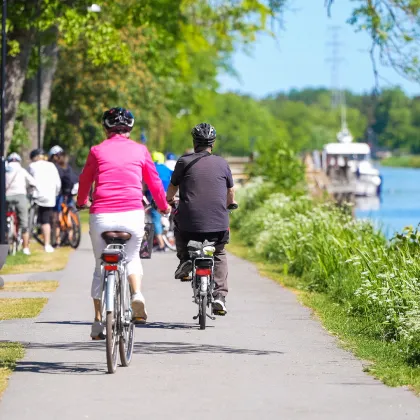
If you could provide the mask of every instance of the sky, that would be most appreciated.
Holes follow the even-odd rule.
[[[291,0],[287,10],[284,14],[284,28],[278,35],[276,40],[267,35],[260,35],[250,55],[238,50],[233,57],[233,66],[239,75],[239,80],[225,74],[219,75],[220,91],[237,91],[259,97],[280,91],[287,91],[293,88],[316,87],[332,87],[331,62],[326,61],[332,56],[331,35],[330,26],[339,26],[338,38],[341,45],[339,55],[343,60],[340,65],[339,73],[340,85],[357,93],[370,91],[374,85],[374,78],[369,53],[370,39],[367,33],[355,33],[353,28],[345,22],[357,3],[350,0],[337,0],[332,9],[332,17],[328,18],[323,0]],[[420,94],[420,85],[406,80],[389,68],[379,67],[382,88],[398,85],[410,95]]]

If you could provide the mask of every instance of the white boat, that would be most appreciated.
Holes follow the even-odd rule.
[[[371,197],[379,195],[382,181],[379,170],[374,167],[371,161],[371,151],[370,146],[366,143],[361,143],[353,142],[353,138],[346,127],[338,133],[337,138],[338,142],[326,144],[323,149],[322,156],[322,167],[325,172],[329,174],[329,168],[342,168],[348,165],[351,180],[348,180],[348,185],[352,187],[352,192],[357,196],[364,196]]]

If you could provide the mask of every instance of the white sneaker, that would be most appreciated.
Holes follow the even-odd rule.
[[[144,323],[147,319],[147,312],[145,306],[145,301],[144,297],[141,292],[140,292],[133,295],[132,298],[131,304],[133,312],[133,317],[136,321],[140,323]]]
[[[48,253],[52,253],[54,252],[54,248],[50,245],[46,245],[44,249],[46,250],[44,251]]]
[[[30,248],[23,248],[22,253],[23,251],[23,254],[27,255],[31,255],[31,253],[29,249]]]

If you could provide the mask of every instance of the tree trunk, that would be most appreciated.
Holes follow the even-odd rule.
[[[58,46],[56,41],[48,45],[43,47],[41,51],[42,59],[41,84],[41,146],[42,148],[46,125],[46,119],[45,112],[49,107],[51,98],[54,76],[57,68],[58,56]],[[38,134],[37,111],[23,118],[23,124],[29,133],[30,144],[22,150],[24,161],[28,161],[28,156],[31,150],[38,148]],[[38,82],[36,74],[31,78],[26,80],[24,86],[22,97],[22,101],[33,106],[34,110],[37,110],[38,90]]]
[[[20,51],[16,56],[7,55],[5,90],[6,103],[5,114],[5,153],[7,154],[8,149],[12,140],[13,132],[17,109],[21,98],[22,92],[30,57],[34,39],[34,32],[32,31],[21,30],[13,32],[8,35],[8,39],[19,41]]]

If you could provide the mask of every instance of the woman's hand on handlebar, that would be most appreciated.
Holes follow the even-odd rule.
[[[92,203],[88,201],[88,202],[81,206],[80,207],[77,203],[76,205],[76,209],[80,211],[83,210],[89,209],[91,207]]]
[[[165,211],[159,210],[159,212],[163,215],[169,215],[171,213],[172,209],[172,208],[168,203],[168,205]]]

